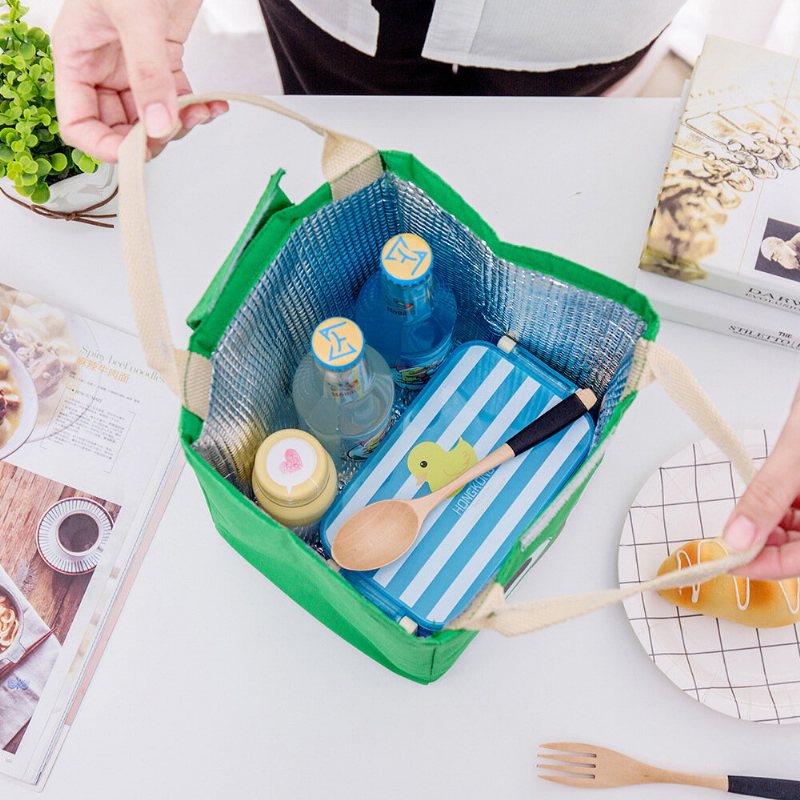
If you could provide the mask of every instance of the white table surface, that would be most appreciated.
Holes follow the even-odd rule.
[[[381,799],[578,797],[578,791],[538,781],[534,767],[537,742],[586,739],[677,769],[799,778],[800,726],[765,726],[726,718],[682,694],[648,660],[619,606],[531,636],[513,639],[482,633],[444,677],[426,688],[401,678],[376,664],[314,620],[241,559],[216,533],[192,472],[185,470],[44,794],[60,800],[167,798],[377,798]],[[286,102],[326,124],[386,147],[412,151],[460,192],[507,240],[550,250],[630,282],[654,201],[673,127],[673,100],[296,98]],[[298,200],[319,184],[318,137],[258,110],[242,107],[170,148],[148,168],[152,218],[175,341],[185,342],[184,317],[221,263],[273,169],[287,167],[284,189]],[[656,386],[645,391],[625,419],[601,467],[555,545],[514,593],[514,601],[615,585],[617,544],[627,508],[642,482],[665,458],[700,435]],[[117,233],[44,220],[4,202],[0,204],[0,280],[101,320],[132,328]],[[773,348],[665,323],[660,340],[687,361],[729,420],[737,427],[780,426],[798,376],[798,356]],[[607,791],[607,797],[708,797],[707,790],[656,788]],[[29,797],[27,788],[1,782],[3,800]]]

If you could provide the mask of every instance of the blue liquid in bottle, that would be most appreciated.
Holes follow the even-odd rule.
[[[415,234],[405,233],[392,237],[382,249],[380,269],[370,276],[358,296],[355,317],[367,340],[389,363],[395,383],[402,388],[417,390],[426,383],[450,350],[456,317],[456,303],[452,291],[433,275],[433,255],[426,241]]]

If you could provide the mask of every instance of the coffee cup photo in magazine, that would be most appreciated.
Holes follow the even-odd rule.
[[[121,507],[98,497],[90,497],[74,488],[21,468],[6,461],[0,461],[0,484],[3,488],[3,503],[0,509],[0,633],[0,750],[10,754],[17,753],[46,686],[108,540]]]

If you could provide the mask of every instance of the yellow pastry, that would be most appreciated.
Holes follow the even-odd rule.
[[[681,608],[728,620],[752,627],[779,627],[800,622],[800,578],[790,578],[777,581],[756,580],[724,574],[703,583],[659,592],[663,597]],[[721,558],[730,552],[721,539],[699,539],[683,545],[672,553],[659,568],[659,575]]]

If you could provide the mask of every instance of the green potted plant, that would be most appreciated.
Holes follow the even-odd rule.
[[[54,75],[49,35],[39,28],[30,26],[23,19],[28,10],[19,0],[0,0],[0,89],[0,186],[7,195],[15,193],[32,205],[60,214],[67,214],[85,209],[108,199],[116,189],[116,170],[113,165],[101,164],[83,152],[67,145],[60,138],[55,106]]]

